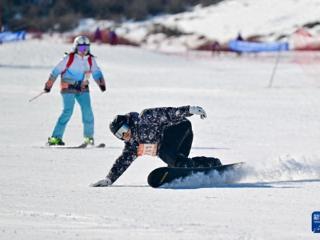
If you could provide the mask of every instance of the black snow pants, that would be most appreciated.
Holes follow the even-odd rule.
[[[186,119],[178,124],[167,127],[164,131],[163,136],[160,143],[159,152],[159,156],[163,161],[167,163],[169,167],[209,167],[221,165],[221,163],[219,159],[211,157],[205,157],[203,156],[190,158],[188,157],[190,152],[193,140],[193,135],[191,122]]]

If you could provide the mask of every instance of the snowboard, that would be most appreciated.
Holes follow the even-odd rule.
[[[154,170],[148,175],[148,180],[147,178],[148,183],[151,187],[156,188],[161,186],[164,184],[169,183],[177,179],[182,179],[191,176],[192,174],[201,173],[207,174],[213,171],[217,171],[220,174],[228,170],[232,170],[242,165],[243,163],[244,162],[241,162],[237,163],[222,165],[214,167],[198,168],[185,168],[165,167],[161,167]]]

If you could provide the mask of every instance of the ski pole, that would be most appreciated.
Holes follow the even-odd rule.
[[[268,88],[271,88],[272,87],[275,75],[279,62],[281,53],[281,51],[279,48],[275,63],[273,69],[269,82]]]
[[[39,97],[45,93],[47,92],[44,91],[39,94],[35,96],[30,99],[29,98],[29,102],[31,102]]]

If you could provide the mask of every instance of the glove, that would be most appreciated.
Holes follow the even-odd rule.
[[[49,86],[46,84],[45,85],[44,90],[47,94],[48,93],[51,91],[51,87],[47,87]]]
[[[81,86],[81,90],[86,90],[84,89],[88,88],[89,83],[88,80],[84,80],[83,82],[82,80]]]
[[[48,93],[50,92],[53,85],[53,82],[50,80],[48,80],[45,84],[44,90],[47,94]]]
[[[92,187],[107,187],[111,185],[112,185],[112,184],[111,180],[107,177],[104,179],[100,180],[97,182],[90,185]]]
[[[99,85],[99,87],[102,92],[106,91],[106,87],[103,83],[102,85]]]
[[[106,88],[105,82],[103,78],[100,78],[97,82],[99,87],[102,92],[103,92],[107,89]]]
[[[205,111],[202,107],[196,106],[190,106],[189,111],[190,114],[193,114],[200,115],[200,118],[203,119],[207,117],[207,115]]]

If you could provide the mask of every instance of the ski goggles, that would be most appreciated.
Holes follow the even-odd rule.
[[[123,134],[127,133],[129,130],[129,126],[127,124],[123,124],[117,131],[116,133],[115,131],[115,136],[120,139],[122,140],[123,138]]]
[[[87,52],[89,51],[90,45],[84,44],[79,45],[77,46],[77,50],[82,53]]]

